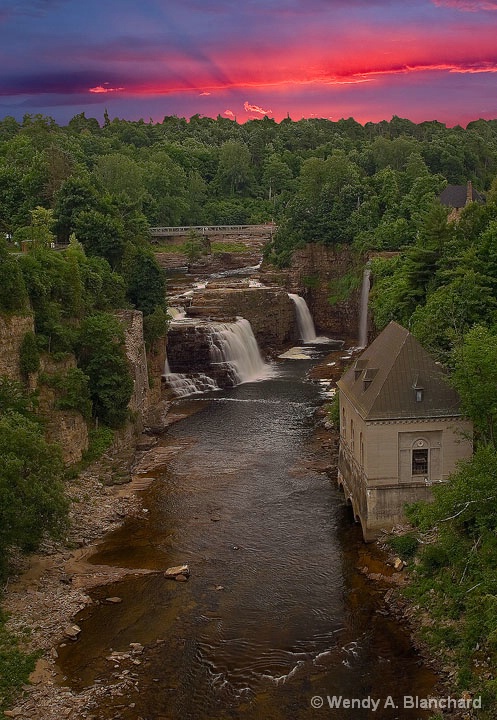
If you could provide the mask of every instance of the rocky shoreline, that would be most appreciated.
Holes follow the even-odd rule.
[[[9,614],[8,629],[22,639],[22,650],[42,654],[30,679],[31,684],[24,687],[24,693],[13,709],[5,712],[5,716],[28,720],[54,720],[62,718],[98,718],[92,712],[97,706],[99,697],[113,693],[120,695],[128,692],[134,683],[132,674],[127,672],[143,649],[137,646],[121,657],[111,659],[120,667],[112,687],[94,686],[78,693],[60,684],[56,667],[57,647],[62,642],[70,642],[78,636],[73,619],[78,612],[94,602],[89,595],[91,588],[116,582],[127,575],[149,572],[89,564],[86,560],[96,549],[103,537],[123,524],[124,520],[143,512],[141,500],[136,491],[145,487],[140,474],[130,474],[130,459],[107,457],[84,471],[67,485],[67,493],[71,500],[70,519],[70,531],[64,544],[46,543],[37,555],[17,559],[16,575],[11,578],[5,591],[2,607]],[[119,485],[106,485],[110,472],[115,472],[118,463],[121,479],[127,472],[129,481]]]

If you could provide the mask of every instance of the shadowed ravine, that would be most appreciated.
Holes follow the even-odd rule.
[[[310,706],[313,695],[355,698],[415,695],[426,697],[434,688],[435,678],[421,663],[410,645],[407,632],[382,613],[382,590],[372,585],[356,569],[363,548],[357,527],[351,524],[341,496],[327,476],[312,469],[313,460],[321,459],[312,443],[313,411],[320,402],[317,385],[302,380],[313,361],[282,361],[276,377],[211,394],[209,401],[198,399],[200,411],[171,427],[161,442],[178,449],[167,469],[144,495],[144,506],[149,511],[106,538],[92,562],[161,570],[187,561],[192,573],[188,583],[170,582],[160,573],[129,579],[94,593],[95,599],[116,595],[123,599],[120,605],[99,604],[84,611],[78,619],[82,632],[79,641],[60,650],[60,666],[67,683],[77,689],[112,675],[112,663],[105,659],[112,650],[126,650],[132,642],[145,645],[140,665],[132,670],[138,675],[138,693],[111,699],[98,708],[98,718],[193,720],[232,718],[279,720],[317,718],[426,718],[419,710],[315,710]]]

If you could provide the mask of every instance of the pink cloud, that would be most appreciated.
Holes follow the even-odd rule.
[[[435,5],[441,7],[448,7],[463,11],[471,12],[484,11],[497,11],[497,2],[490,0],[432,0]]]
[[[122,91],[124,90],[124,87],[115,87],[117,88],[108,87],[109,83],[105,83],[102,85],[96,86],[92,88],[89,88],[89,92],[94,94],[111,93]]]
[[[262,115],[268,115],[272,114],[272,110],[265,110],[261,107],[256,105],[249,104],[248,101],[245,101],[244,106],[245,111],[248,112],[256,113]]]
[[[229,109],[228,109],[224,111],[224,115],[226,115],[226,116],[234,119],[236,117],[234,113]]]

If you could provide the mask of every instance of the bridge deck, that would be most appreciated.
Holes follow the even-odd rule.
[[[273,224],[262,224],[260,225],[225,225],[203,226],[160,227],[153,227],[149,228],[149,232],[152,237],[163,237],[186,236],[192,231],[199,235],[205,236],[210,234],[214,235],[261,234],[274,232],[277,227]]]

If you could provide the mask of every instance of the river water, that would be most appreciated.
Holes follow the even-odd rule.
[[[434,690],[435,678],[412,649],[407,632],[384,614],[383,591],[356,570],[370,551],[364,547],[334,482],[314,468],[321,457],[313,440],[315,408],[321,404],[318,385],[304,380],[313,360],[279,361],[274,377],[210,394],[208,399],[186,400],[199,411],[170,427],[160,442],[171,449],[172,459],[143,497],[147,511],[107,537],[92,561],[96,563],[158,570],[188,562],[192,574],[188,582],[180,583],[165,579],[162,572],[133,577],[95,592],[94,599],[116,595],[123,599],[120,605],[97,604],[84,611],[76,621],[83,628],[79,641],[60,650],[59,664],[66,683],[77,689],[109,678],[112,666],[106,658],[112,650],[126,650],[132,642],[146,646],[136,671],[139,693],[102,702],[95,717],[153,720],[220,720],[228,717],[264,720],[305,720],[309,718],[423,718],[422,711],[391,708],[406,695],[425,697]],[[378,709],[329,709],[327,696],[369,703],[368,697],[382,701]],[[314,695],[324,698],[324,708],[315,710],[310,703]]]

